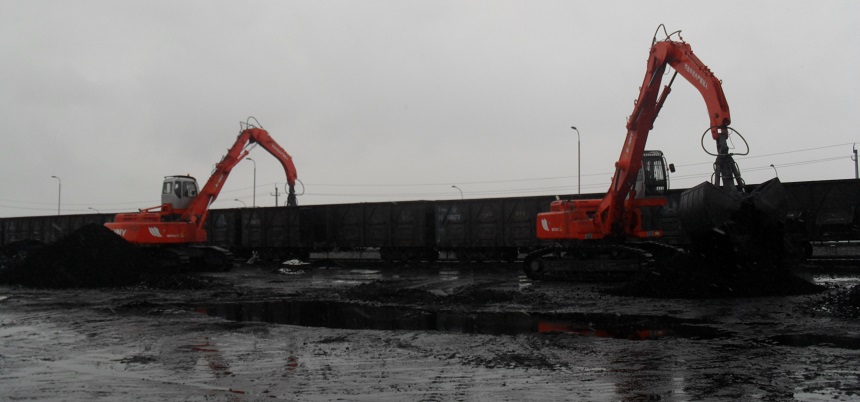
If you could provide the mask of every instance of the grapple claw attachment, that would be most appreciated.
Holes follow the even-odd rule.
[[[722,259],[734,258],[746,261],[764,258],[773,260],[781,258],[783,251],[783,227],[787,214],[788,204],[785,189],[778,179],[774,178],[757,186],[754,191],[747,193],[734,192],[722,189],[706,181],[682,193],[679,206],[682,227],[690,240],[694,250]]]

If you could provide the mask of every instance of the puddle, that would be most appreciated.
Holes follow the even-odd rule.
[[[637,340],[657,339],[667,337],[678,337],[694,339],[711,339],[732,337],[729,333],[704,325],[702,321],[680,319],[669,317],[581,313],[549,314],[545,313],[533,314],[526,312],[469,312],[427,309],[399,306],[384,306],[332,301],[297,301],[291,300],[212,304],[195,310],[205,314],[235,321],[250,321],[303,326],[345,329],[437,331],[475,334],[510,335],[537,333],[565,333],[583,336]]]
[[[784,346],[799,347],[808,347],[813,346],[844,349],[860,350],[860,338],[841,336],[818,334],[796,334],[794,335],[783,335],[767,338],[776,343]]]

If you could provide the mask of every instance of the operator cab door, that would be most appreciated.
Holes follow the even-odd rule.
[[[187,209],[192,201],[197,195],[198,191],[197,182],[193,177],[185,176],[170,176],[165,178],[163,184],[161,200],[162,204],[170,204],[173,210],[183,210]]]

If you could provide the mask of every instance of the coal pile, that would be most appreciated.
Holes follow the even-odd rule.
[[[416,304],[422,304],[431,302],[438,297],[431,293],[421,289],[405,288],[401,288],[392,283],[384,281],[375,281],[358,285],[346,290],[344,295],[351,300],[360,300],[368,302],[383,303]]]
[[[855,285],[848,291],[846,299],[846,304],[851,307],[860,309],[860,286]]]
[[[854,285],[848,288],[837,289],[824,295],[818,300],[812,303],[810,307],[813,311],[823,312],[844,318],[860,318],[860,285]]]
[[[824,287],[809,282],[792,274],[786,269],[771,262],[763,261],[730,264],[694,253],[690,253],[677,256],[662,266],[652,269],[630,282],[618,287],[606,291],[611,295],[660,298],[704,299],[715,298],[777,296],[812,294],[824,291]]]
[[[31,287],[58,288],[76,288],[119,287],[138,283],[157,267],[143,250],[129,243],[102,225],[93,224],[85,226],[52,244],[29,249],[25,254],[7,257],[0,269],[0,283],[15,284]]]

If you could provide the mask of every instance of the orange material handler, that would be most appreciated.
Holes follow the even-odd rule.
[[[728,126],[731,122],[730,112],[720,81],[692,51],[690,45],[682,40],[670,40],[677,31],[662,41],[652,40],[645,76],[634,109],[627,122],[627,132],[609,189],[602,199],[555,200],[548,212],[537,214],[536,230],[538,239],[559,241],[556,245],[530,253],[526,258],[524,270],[530,277],[540,278],[552,273],[587,273],[610,274],[616,272],[638,272],[654,263],[657,255],[670,255],[685,250],[656,242],[664,233],[648,224],[647,211],[667,205],[668,173],[661,151],[645,151],[646,140],[676,78],[680,74],[697,89],[705,101],[710,125],[707,131],[716,142],[714,184],[706,183],[709,187],[681,200],[688,200],[685,212],[698,217],[704,209],[713,205],[705,197],[714,198],[714,192],[730,194],[731,202],[721,205],[722,209],[737,210],[745,197],[745,185],[727,144],[729,134],[736,132]],[[661,93],[660,86],[668,66],[674,70],[674,74]],[[723,222],[707,222],[696,226],[714,228]],[[778,193],[778,180],[771,188]],[[778,215],[781,211],[766,211]]]
[[[173,246],[163,248],[159,255],[164,260],[173,259],[175,263],[182,265],[202,259],[204,265],[214,265],[229,264],[229,251],[216,247],[202,245],[207,241],[207,234],[204,227],[210,207],[217,198],[233,168],[247,156],[253,146],[260,145],[280,162],[286,174],[288,193],[288,207],[297,205],[295,186],[297,175],[291,156],[262,128],[250,124],[251,117],[248,122],[242,123],[242,129],[233,145],[215,168],[205,185],[198,191],[197,181],[192,176],[167,176],[164,180],[162,190],[162,205],[144,209],[134,213],[121,213],[116,215],[113,221],[104,225],[131,243],[148,246]]]

